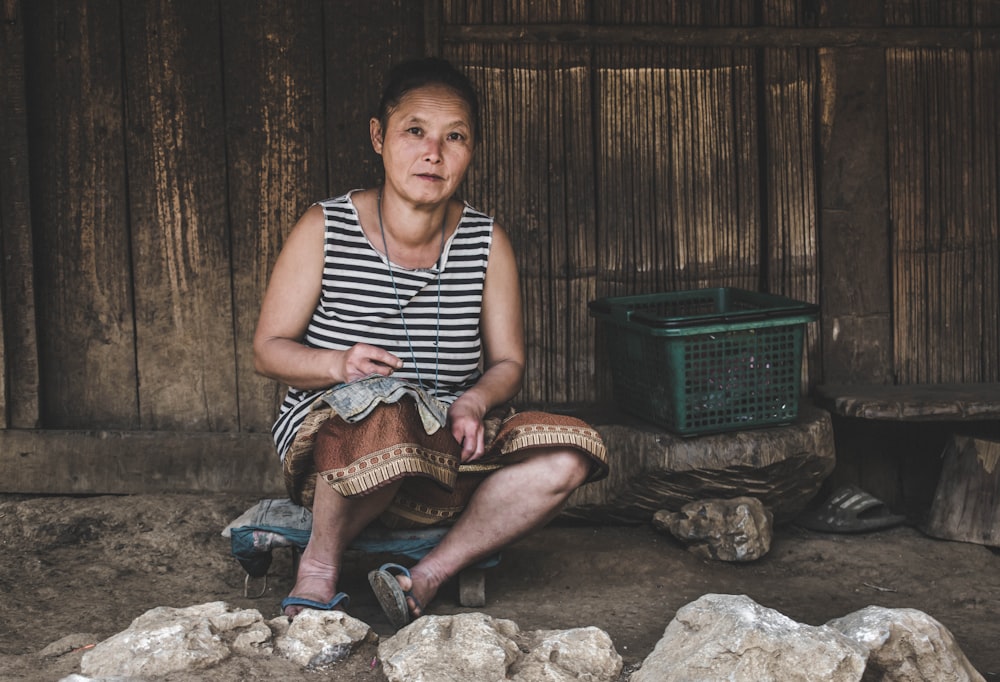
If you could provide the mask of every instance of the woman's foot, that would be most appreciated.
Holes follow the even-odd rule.
[[[290,618],[295,618],[303,609],[311,607],[305,604],[286,604],[296,598],[307,601],[317,605],[329,605],[337,595],[336,586],[339,570],[337,566],[312,559],[307,551],[301,558],[296,578],[296,582],[287,599],[283,603],[283,613]],[[333,608],[338,604],[346,606],[347,600],[342,600],[328,607]]]
[[[423,616],[423,609],[436,595],[437,588],[432,586],[431,581],[424,575],[419,564],[410,570],[409,575],[397,575],[396,579],[402,589],[407,596],[407,606],[413,619]]]
[[[436,587],[432,586],[430,581],[424,580],[419,565],[411,570],[398,564],[388,563],[369,573],[369,582],[382,609],[390,623],[398,629],[423,615],[423,606],[436,595]]]

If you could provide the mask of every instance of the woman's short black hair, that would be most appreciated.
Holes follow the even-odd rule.
[[[389,71],[383,90],[376,117],[385,131],[390,114],[407,92],[429,85],[439,85],[449,88],[467,104],[471,113],[473,133],[473,144],[478,145],[482,135],[481,131],[479,97],[475,87],[465,74],[456,69],[451,63],[444,59],[436,57],[426,57],[402,62],[396,65]]]

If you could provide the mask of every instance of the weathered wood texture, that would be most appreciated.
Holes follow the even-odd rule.
[[[817,403],[839,416],[874,420],[919,421],[994,420],[1000,419],[1000,383],[982,384],[948,384],[891,386],[887,385],[821,385],[816,388]]]
[[[30,494],[134,494],[168,492],[208,493],[213,492],[249,493],[278,497],[287,495],[269,434],[145,431],[11,430],[0,430],[0,471],[4,472],[3,491]]]
[[[0,85],[0,156],[0,285],[0,428],[31,428],[37,426],[39,418],[39,389],[32,237],[31,226],[28,134],[26,108],[25,47],[25,18],[16,2],[8,2],[0,6],[0,72],[3,76]]]
[[[834,436],[829,413],[805,404],[796,423],[784,427],[683,438],[669,434],[640,422],[614,415],[610,421],[601,415],[584,415],[600,432],[608,447],[613,464],[608,478],[580,488],[570,497],[565,515],[577,518],[647,523],[656,511],[664,509],[676,511],[686,503],[714,497],[729,498],[747,495],[757,498],[774,513],[776,523],[789,521],[805,508],[835,466]]]
[[[820,165],[820,220],[822,291],[823,380],[839,382],[892,383],[892,297],[889,249],[891,240],[886,173],[885,81],[884,50],[872,49],[857,50],[833,49],[820,52],[821,115],[819,145]]]
[[[956,436],[949,442],[942,455],[944,461],[940,479],[924,531],[935,537],[1000,547],[1000,442]]]
[[[218,37],[221,31],[218,6],[170,0],[142,3],[124,3],[122,12],[127,93],[127,150],[135,311],[136,358],[140,423],[144,429],[230,431],[238,429],[231,245],[227,208],[226,155],[224,129],[222,54]]]
[[[34,278],[36,292],[42,426],[49,428],[135,428],[139,426],[137,356],[133,301],[133,272],[130,248],[125,141],[120,6],[115,0],[82,3],[65,0],[41,0],[21,3],[26,16],[29,103],[34,114],[29,117],[31,165]]]
[[[268,431],[284,389],[272,381],[256,375],[253,368],[252,338],[268,277],[289,228],[312,202],[322,197],[328,185],[323,151],[326,147],[323,54],[313,47],[323,42],[322,6],[310,1],[258,3],[230,0],[222,4],[226,129],[226,156],[228,163],[229,221],[232,233],[232,264],[234,328],[240,429],[246,431]]]

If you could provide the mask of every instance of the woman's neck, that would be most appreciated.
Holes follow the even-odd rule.
[[[449,204],[435,207],[414,207],[397,198],[393,200],[392,195],[386,196],[381,189],[376,191],[374,199],[375,228],[378,233],[372,234],[369,226],[369,240],[395,264],[413,268],[427,268],[437,265],[442,253],[448,227]]]

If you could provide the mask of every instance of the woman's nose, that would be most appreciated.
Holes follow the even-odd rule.
[[[441,151],[442,141],[427,136],[424,154],[425,161],[436,162],[441,159]]]

